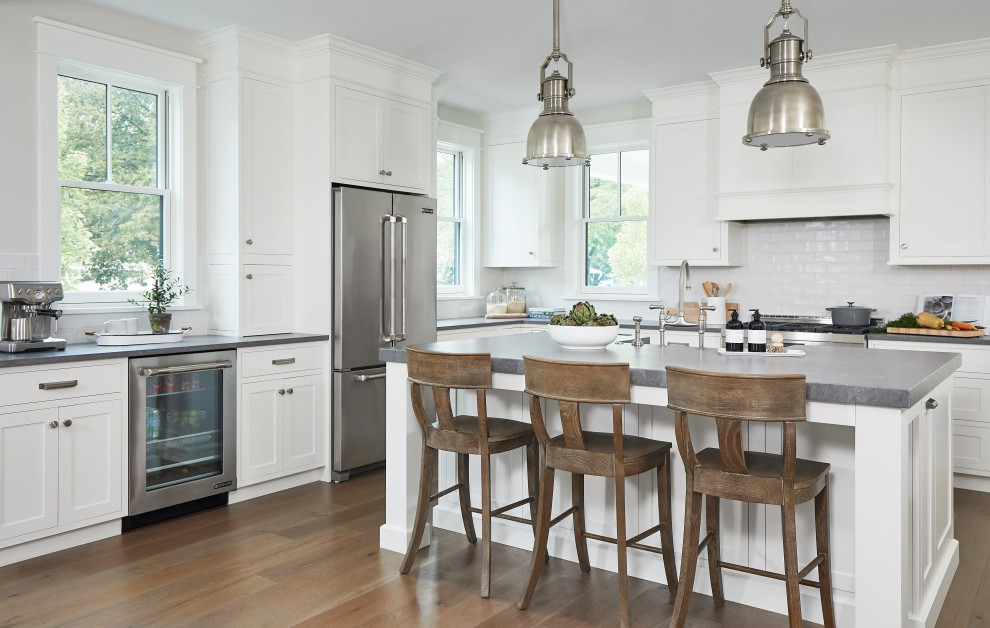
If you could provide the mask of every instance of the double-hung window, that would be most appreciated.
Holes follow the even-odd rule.
[[[583,241],[583,281],[581,292],[590,293],[646,294],[648,273],[647,258],[647,221],[649,209],[649,150],[629,150],[592,155],[590,167],[583,169],[583,209],[581,222]]]
[[[61,248],[61,278],[67,292],[82,291],[133,291],[145,288],[152,269],[156,263],[163,260],[168,229],[170,201],[166,163],[167,130],[166,117],[168,92],[150,81],[118,79],[112,73],[78,70],[73,72],[61,71],[58,76],[58,171],[60,194]]]
[[[437,293],[449,293],[464,292],[464,262],[465,258],[464,243],[464,152],[445,147],[437,149]]]

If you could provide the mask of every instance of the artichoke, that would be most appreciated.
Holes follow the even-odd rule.
[[[569,315],[562,318],[562,319],[558,324],[562,326],[576,326],[581,325],[571,316]]]
[[[569,315],[576,321],[578,325],[593,325],[597,315],[594,308],[588,301],[576,303],[571,310]]]
[[[555,315],[550,320],[550,325],[571,326],[613,326],[618,325],[617,319],[612,314],[597,314],[593,305],[588,301],[576,303],[567,315]]]
[[[562,321],[566,316],[562,314],[558,314],[551,317],[549,324],[554,325],[561,325]]]
[[[599,326],[613,326],[618,324],[616,319],[613,315],[609,314],[601,314],[596,317],[594,325]]]

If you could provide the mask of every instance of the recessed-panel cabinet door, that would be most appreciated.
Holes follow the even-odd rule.
[[[488,193],[489,201],[486,213],[485,248],[485,265],[495,267],[523,267],[540,265],[540,233],[542,208],[546,199],[540,176],[543,170],[531,166],[523,165],[521,161],[526,149],[525,141],[487,146],[488,158]]]
[[[286,378],[283,382],[286,392],[285,400],[284,441],[284,469],[289,470],[321,462],[323,447],[322,423],[323,409],[322,379],[318,374],[299,377]]]
[[[293,186],[292,153],[292,104],[290,88],[245,78],[243,82],[243,114],[241,155],[243,166],[241,185],[243,252],[249,254],[292,254],[292,190]]]
[[[242,484],[252,479],[280,472],[284,467],[283,440],[283,395],[278,394],[278,390],[284,390],[278,382],[267,381],[242,384],[240,401],[241,405],[238,424],[240,446],[238,450],[238,479]]]
[[[0,540],[56,526],[58,522],[58,427],[49,425],[57,419],[57,410],[23,412],[0,415]]]
[[[120,402],[99,402],[62,407],[58,409],[59,459],[59,526],[122,510],[122,480],[125,460],[122,443],[122,415]]]
[[[432,171],[431,164],[427,157],[434,157],[434,152],[426,148],[430,139],[429,118],[425,108],[396,101],[384,100],[384,134],[383,139],[384,169],[386,173],[382,183],[407,188],[425,193],[431,188],[429,178]]]
[[[242,324],[241,335],[246,336],[282,333],[289,333],[292,329],[292,267],[279,265],[243,265],[244,275],[242,281]]]
[[[339,86],[336,88],[334,121],[335,181],[351,181],[373,183],[383,183],[384,176],[379,171],[383,169],[382,143],[383,131],[383,98]]]

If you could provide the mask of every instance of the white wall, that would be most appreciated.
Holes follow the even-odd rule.
[[[37,121],[38,102],[36,36],[36,27],[32,22],[33,16],[43,17],[194,56],[201,56],[201,51],[192,34],[68,0],[3,0],[0,5],[0,76],[4,97],[0,99],[0,187],[5,192],[0,209],[0,280],[56,280],[60,278],[39,276],[39,217],[41,211],[57,211],[57,207],[38,207],[38,176]],[[74,342],[83,340],[82,330],[96,328],[96,322],[125,315],[66,314],[60,322],[60,335]],[[194,330],[205,331],[207,319],[203,311],[174,311],[173,325],[192,325]]]

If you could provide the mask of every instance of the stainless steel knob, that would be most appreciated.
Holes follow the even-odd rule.
[[[279,395],[284,395],[286,394],[286,390],[284,389],[280,389],[277,391]]]
[[[531,256],[534,256],[535,254],[535,252],[534,251],[530,251],[527,253]]]
[[[900,246],[901,250],[906,249],[908,248],[908,244],[906,243],[902,243]]]
[[[49,423],[49,427],[54,429],[58,427],[58,422],[56,421],[52,421]]]
[[[718,253],[719,252],[719,248],[717,247],[713,247],[713,249],[712,249],[714,253]]]
[[[248,245],[252,245],[253,243],[253,239],[250,239],[250,238],[246,240],[246,244]]]
[[[70,427],[72,425],[72,421],[71,419],[67,419],[63,421],[63,425],[66,427]]]
[[[287,390],[286,388],[286,393],[291,395],[292,393],[293,395],[293,390],[292,388],[288,388]]]
[[[389,170],[390,171],[386,171],[385,174],[387,176],[392,176],[392,172]]]
[[[930,398],[926,401],[925,408],[931,410],[937,408],[939,404],[938,403],[935,399],[931,398]]]
[[[250,273],[245,276],[247,280],[253,279],[253,274],[250,274]]]
[[[386,174],[384,169],[380,170],[379,170],[378,174],[380,175],[384,175]]]

